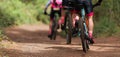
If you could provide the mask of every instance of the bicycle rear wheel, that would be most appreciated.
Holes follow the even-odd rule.
[[[85,39],[85,34],[84,21],[83,22],[82,18],[80,18],[78,23],[79,33],[80,31],[80,36],[82,44],[83,51],[86,53],[88,51],[89,47],[88,42],[87,44],[87,39]]]
[[[65,18],[65,24],[66,30],[65,28],[66,34],[66,38],[67,44],[71,44],[72,32],[72,18],[71,13],[67,12]]]
[[[56,16],[53,21],[52,28],[52,36],[51,40],[56,40],[57,31],[58,23],[56,19]]]

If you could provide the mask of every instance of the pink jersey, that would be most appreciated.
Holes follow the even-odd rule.
[[[62,8],[62,0],[56,0],[56,4],[57,2],[58,6],[55,5],[53,1],[54,0],[49,1],[51,2],[51,7],[54,8]]]

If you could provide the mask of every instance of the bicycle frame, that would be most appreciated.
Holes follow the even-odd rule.
[[[89,48],[88,41],[86,37],[87,35],[88,37],[88,32],[85,19],[85,12],[84,7],[82,7],[79,12],[78,14],[79,16],[79,21],[78,19],[79,24],[78,22],[79,35],[81,39],[83,51],[86,53],[87,52]]]
[[[84,25],[85,33],[88,37],[88,30],[86,25],[85,16],[85,9],[83,7],[81,10],[81,17],[84,23],[83,22]]]

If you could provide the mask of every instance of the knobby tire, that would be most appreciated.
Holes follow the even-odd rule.
[[[65,18],[66,30],[66,36],[67,44],[71,44],[72,32],[72,17],[70,13],[71,12],[67,12]]]
[[[80,36],[82,44],[83,51],[86,53],[87,52],[89,47],[86,39],[85,38],[85,31],[83,21],[81,17],[79,20],[78,26],[79,24],[78,28],[79,26]]]
[[[53,21],[52,28],[52,39],[50,40],[56,40],[57,30],[58,24],[56,18],[56,16]]]

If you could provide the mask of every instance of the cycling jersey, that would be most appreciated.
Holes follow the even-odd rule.
[[[77,0],[85,6],[85,9],[87,16],[91,16],[95,13],[93,13],[93,9],[92,0]],[[102,0],[97,0],[99,1],[95,4],[96,6],[101,4]]]
[[[62,8],[62,0],[56,0],[54,3],[54,0],[49,0],[45,8],[48,8],[49,5],[51,5],[51,8]],[[56,4],[55,5],[55,3],[56,3]]]
[[[52,3],[51,7],[56,8],[62,8],[62,0],[56,0],[56,4],[55,5],[54,0],[51,0],[51,5]]]
[[[86,12],[87,16],[89,16],[93,15],[93,9],[92,0],[63,0],[63,6],[70,6],[74,7],[75,4],[83,4],[84,7]],[[102,0],[97,0],[99,1],[95,4],[97,5],[101,4]]]

